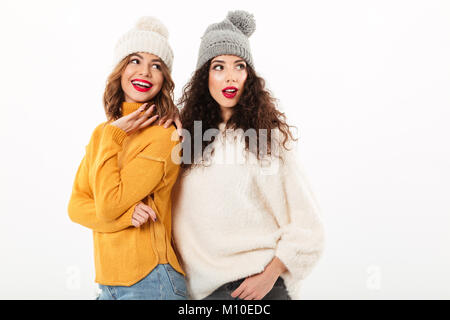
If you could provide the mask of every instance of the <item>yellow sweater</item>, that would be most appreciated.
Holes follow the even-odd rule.
[[[77,171],[68,208],[69,216],[71,220],[93,230],[95,266],[96,275],[95,282],[105,285],[131,286],[149,274],[158,264],[169,263],[178,271],[184,274],[175,253],[172,238],[171,192],[179,172],[179,152],[174,147],[180,142],[174,126],[166,128],[154,124],[130,136],[120,129],[106,122],[97,126],[92,135],[85,154]],[[152,207],[158,217],[155,223],[151,219],[139,228],[135,228],[131,222],[135,206],[141,201]],[[136,110],[142,104],[136,103],[123,103],[122,114],[126,115]]]

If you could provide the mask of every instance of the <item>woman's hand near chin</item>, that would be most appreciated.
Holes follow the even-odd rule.
[[[145,110],[148,103],[145,103],[135,111],[114,121],[111,124],[121,129],[127,133],[127,135],[131,135],[139,130],[147,127],[157,120],[158,115],[150,117],[151,113],[155,110],[155,105],[152,105],[149,109]]]

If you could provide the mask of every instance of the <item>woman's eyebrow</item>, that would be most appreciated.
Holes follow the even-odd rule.
[[[142,59],[143,60],[144,60],[143,56],[142,56],[139,54],[136,53],[134,54],[130,57],[136,56]],[[155,62],[161,62],[161,59],[153,59],[150,61]]]
[[[225,63],[225,61],[221,60],[214,60],[210,63],[214,63],[216,62],[221,63]],[[246,60],[241,59],[239,60],[234,61],[234,63],[246,62],[244,61]]]

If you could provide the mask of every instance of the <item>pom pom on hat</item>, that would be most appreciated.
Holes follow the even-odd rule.
[[[253,34],[256,29],[256,25],[255,20],[253,15],[245,11],[239,10],[235,10],[237,11],[232,11],[228,12],[227,17],[227,19],[231,21],[231,23],[235,26],[244,34],[248,37],[249,37]]]
[[[136,24],[135,28],[139,30],[148,31],[152,31],[157,33],[161,35],[166,38],[168,38],[169,34],[167,28],[163,25],[161,21],[154,17],[148,16],[144,16],[139,19]]]
[[[134,27],[122,36],[118,41],[115,47],[113,60],[113,64],[115,65],[128,55],[137,52],[145,52],[153,54],[157,56],[166,64],[171,72],[174,54],[168,41],[169,32],[167,28],[161,21],[154,17],[148,16],[144,16],[139,18]]]

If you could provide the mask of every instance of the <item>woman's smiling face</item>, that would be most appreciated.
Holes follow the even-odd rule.
[[[132,54],[126,67],[121,76],[121,85],[124,92],[125,102],[138,103],[146,102],[154,98],[161,89],[164,81],[164,77],[161,68],[162,60],[155,55],[143,52],[142,52]]]
[[[247,64],[242,58],[232,55],[221,55],[212,59],[209,71],[209,91],[214,100],[219,104],[223,112],[227,109],[234,107],[238,102],[243,92],[244,86],[247,76]]]

